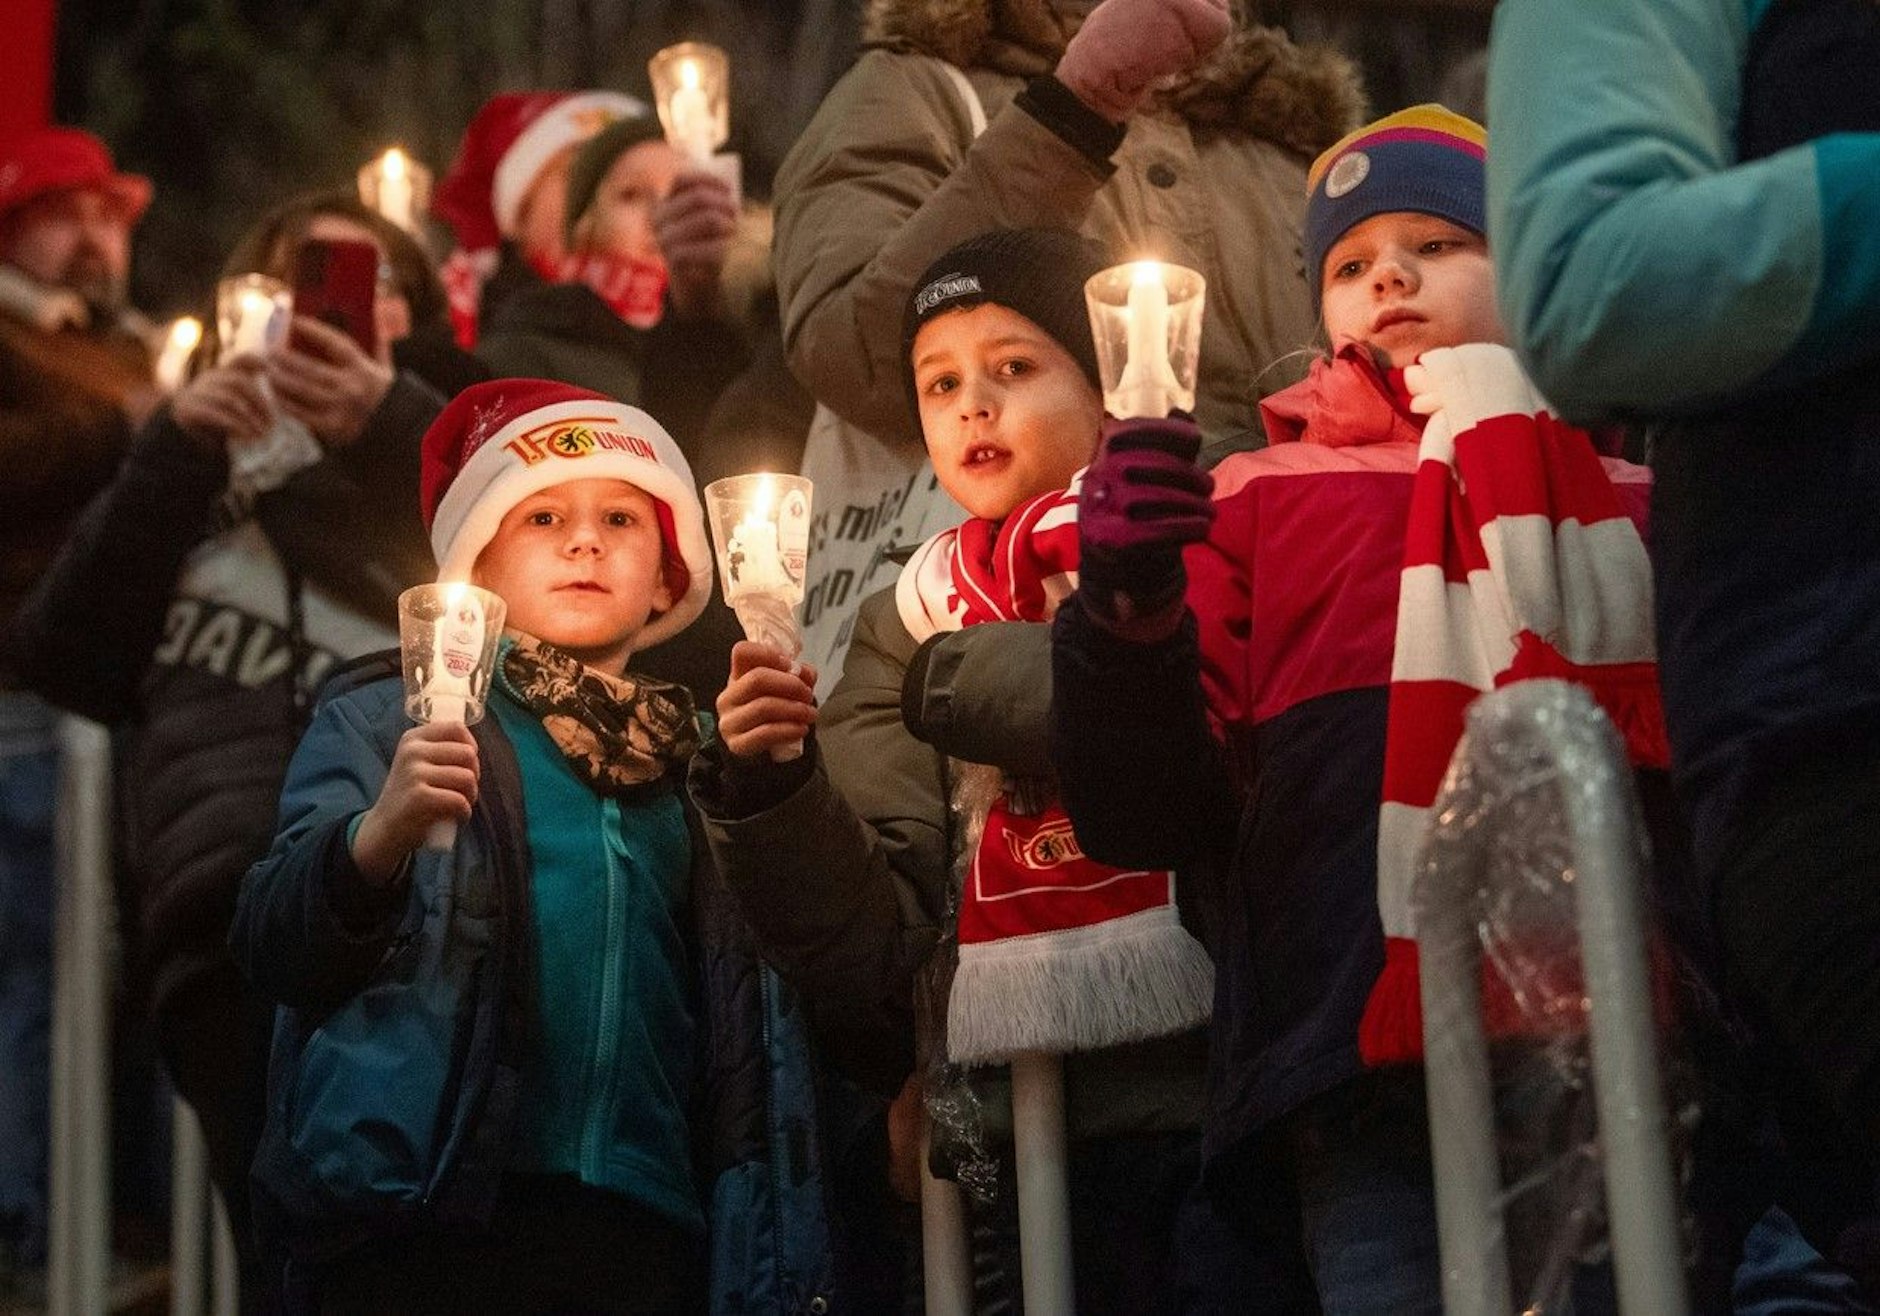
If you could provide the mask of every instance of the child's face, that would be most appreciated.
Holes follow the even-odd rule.
[[[602,178],[576,239],[583,248],[621,260],[663,263],[653,224],[654,209],[671,191],[679,171],[679,156],[669,144],[658,140],[639,143],[620,155]]]
[[[1401,211],[1375,215],[1351,227],[1329,249],[1322,274],[1322,313],[1332,345],[1355,339],[1382,350],[1395,368],[1409,365],[1425,350],[1471,342],[1506,342],[1496,305],[1493,268],[1483,236],[1446,220],[1418,212]]]
[[[937,316],[919,330],[911,353],[924,439],[941,486],[974,517],[1000,520],[1026,499],[1064,487],[1092,459],[1100,434],[1103,401],[1067,351],[1029,319],[1000,305],[986,304]]]
[[[561,648],[587,665],[617,673],[623,671],[639,634],[652,615],[672,607],[673,598],[664,574],[664,546],[653,497],[623,480],[594,478],[566,482],[532,494],[509,511],[475,565],[474,581],[502,597],[507,605],[507,625]]]

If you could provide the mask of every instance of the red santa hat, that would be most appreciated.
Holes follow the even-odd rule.
[[[421,509],[443,580],[466,580],[506,514],[529,495],[561,483],[590,478],[624,480],[656,500],[673,606],[647,623],[640,640],[648,646],[673,636],[696,618],[710,597],[713,577],[711,553],[689,464],[665,430],[647,413],[591,391],[541,379],[499,379],[466,388],[440,413],[423,438],[421,461]]]
[[[486,102],[467,127],[457,155],[433,196],[432,211],[451,225],[463,250],[476,251],[497,246],[503,237],[514,236],[523,201],[543,168],[568,146],[577,145],[618,119],[649,114],[647,106],[630,96],[610,91],[502,93]]]

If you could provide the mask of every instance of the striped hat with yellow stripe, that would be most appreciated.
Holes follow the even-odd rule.
[[[1305,240],[1308,279],[1316,298],[1323,279],[1323,265],[1330,246],[1353,225],[1380,213],[1412,211],[1436,215],[1480,233],[1485,227],[1485,130],[1480,124],[1431,102],[1399,111],[1357,129],[1321,154],[1309,169]]]

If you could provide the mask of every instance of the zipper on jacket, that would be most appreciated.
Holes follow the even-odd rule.
[[[762,1077],[765,1132],[771,1180],[768,1193],[773,1244],[771,1254],[779,1300],[788,1301],[784,1253],[785,1234],[781,1199],[786,1181],[786,1167],[782,1161],[784,1142],[777,1118],[775,1086],[778,1066],[775,1051],[773,1013],[777,1005],[771,970],[760,961],[755,966],[759,978],[761,1015],[761,1039],[763,1051]]]
[[[620,1023],[620,975],[624,913],[623,877],[615,847],[603,839],[607,893],[603,954],[601,967],[602,993],[592,1055],[593,1081],[585,1095],[581,1157],[584,1178],[591,1183],[604,1182],[601,1154],[612,1115],[613,1080]],[[620,803],[609,797],[602,802],[604,837],[618,836],[621,826]]]

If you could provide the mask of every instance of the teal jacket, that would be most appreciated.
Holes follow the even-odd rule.
[[[1827,131],[1753,159],[1740,150],[1746,65],[1775,0],[1502,0],[1495,13],[1489,83],[1488,210],[1503,316],[1541,392],[1577,422],[1698,412],[1831,374],[1880,353],[1880,132]]]
[[[253,1174],[259,1190],[284,1223],[294,1255],[315,1261],[369,1240],[422,1229],[475,1227],[490,1216],[502,1172],[514,1168],[528,1122],[529,1062],[537,1047],[531,866],[520,760],[499,716],[476,725],[482,775],[479,799],[452,852],[419,851],[404,882],[382,892],[366,885],[349,858],[348,825],[378,795],[406,720],[395,662],[378,661],[331,681],[289,769],[274,848],[245,878],[231,933],[232,953],[256,986],[281,1004],[270,1065],[267,1122]],[[689,1107],[694,1194],[706,1210],[714,1312],[775,1314],[832,1309],[830,1249],[809,1053],[798,1012],[751,952],[742,925],[695,835],[686,922],[689,1008],[698,1028]]]
[[[1489,226],[1506,320],[1542,391],[1576,420],[1637,419],[1653,423],[1653,543],[1660,670],[1677,783],[1690,816],[1700,866],[1714,872],[1754,824],[1758,803],[1805,762],[1869,762],[1880,736],[1880,290],[1880,10],[1869,0],[1505,0],[1496,13],[1490,77]]]

